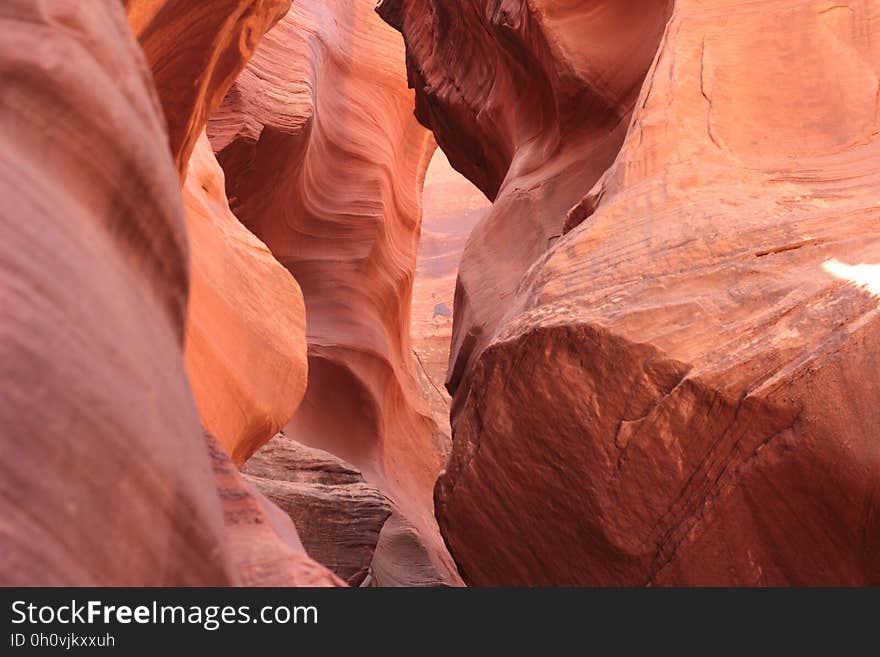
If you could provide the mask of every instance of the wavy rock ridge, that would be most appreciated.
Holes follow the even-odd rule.
[[[271,26],[288,12],[292,0],[213,0],[209,2],[193,2],[189,0],[123,0],[131,26],[147,58],[168,124],[168,141],[182,178],[185,174],[188,161],[208,118],[221,102],[233,81],[253,54],[260,39]]]
[[[878,302],[863,274],[880,261],[877,206],[878,96],[880,6],[872,2],[830,8],[825,2],[648,2],[637,12],[626,2],[573,3],[536,0],[520,3],[385,0],[380,11],[404,32],[420,120],[431,127],[452,163],[497,200],[465,248],[456,300],[450,388],[453,392],[453,456],[435,491],[440,529],[466,580],[473,584],[876,584],[880,579],[878,392]],[[530,81],[544,71],[546,104],[535,108],[517,75],[525,70]],[[512,52],[525,66],[504,67]],[[635,55],[620,59],[619,43]],[[499,263],[497,252],[515,254]]]
[[[404,521],[387,526],[410,526],[428,555],[428,573],[420,565],[412,580],[453,583],[459,580],[440,538],[432,512],[432,486],[445,459],[447,438],[433,419],[416,376],[409,337],[410,300],[419,233],[421,185],[434,145],[429,135],[411,116],[413,97],[402,74],[403,46],[400,37],[377,17],[369,0],[322,2],[303,0],[269,33],[209,125],[208,133],[226,176],[227,191],[234,214],[268,246],[274,256],[293,273],[302,288],[308,320],[309,381],[305,399],[286,431],[294,440],[329,451],[354,465],[391,500]],[[390,558],[380,546],[375,559]]]
[[[0,7],[0,442],[0,585],[376,585],[880,585],[880,235],[880,2],[685,0],[383,0],[375,14],[372,0],[107,0],[5,0]],[[422,234],[420,195],[436,144],[442,148],[426,188],[432,226]],[[451,322],[449,406],[436,386]],[[450,175],[449,165],[466,175],[492,203],[487,208]],[[454,309],[447,299],[457,266]]]
[[[243,227],[228,209],[222,174],[203,132],[207,121],[253,53],[261,36],[290,9],[290,0],[223,0],[218,3],[191,3],[180,0],[124,0],[129,21],[149,62],[168,126],[169,143],[184,184],[188,236],[194,246],[191,251],[191,291],[186,340],[186,367],[204,426],[216,436],[239,465],[289,421],[303,397],[307,375],[304,308],[300,288],[257,238]]]

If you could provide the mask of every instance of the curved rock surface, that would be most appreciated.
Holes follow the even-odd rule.
[[[190,0],[123,0],[129,17],[129,22],[147,58],[168,124],[168,140],[182,179],[185,175],[187,163],[208,118],[219,105],[230,86],[252,55],[262,35],[289,10],[292,0],[212,0],[208,2],[194,2]]]
[[[185,374],[183,348],[189,278],[185,216],[180,187],[152,77],[128,24],[122,2],[84,3],[72,0],[11,0],[0,7],[0,192],[5,200],[0,215],[0,440],[9,458],[1,469],[0,582],[6,585],[92,585],[135,586],[265,584],[334,585],[342,582],[306,556],[288,516],[250,490],[215,443],[208,452]]]
[[[290,0],[222,0],[218,3],[193,3],[176,0],[126,0],[127,15],[151,66],[168,127],[171,149],[184,180],[183,189],[191,251],[191,292],[186,335],[186,366],[203,425],[216,436],[239,466],[291,419],[304,394],[307,376],[304,305],[298,285],[255,236],[242,225],[229,210],[222,172],[203,133],[209,113],[215,110],[267,29],[289,9]]]
[[[191,157],[183,193],[190,242],[191,293],[187,319],[185,355],[188,375],[203,425],[214,434],[239,466],[291,419],[305,392],[307,379],[305,309],[300,288],[289,272],[274,259],[266,246],[239,222],[229,209],[225,193],[223,173],[203,133]]]
[[[290,516],[308,553],[354,587],[360,585],[369,574],[374,551],[382,528],[391,512],[390,505],[378,490],[365,482],[361,473],[349,464],[324,451],[307,447],[280,433],[249,459],[242,471],[245,479]]]
[[[289,514],[265,496],[261,479],[241,474],[231,461],[222,446],[210,433],[206,432],[205,439],[211,458],[218,494],[223,507],[224,519],[231,556],[243,586],[300,587],[323,587],[344,586],[343,582],[326,568],[309,557]]]
[[[403,48],[401,37],[374,14],[372,0],[322,2],[303,0],[269,33],[209,125],[208,133],[224,169],[231,209],[296,277],[304,294],[308,320],[309,382],[304,402],[286,431],[294,439],[330,452],[351,463],[398,506],[430,554],[435,577],[454,584],[459,581],[438,532],[432,510],[432,487],[446,456],[447,437],[432,418],[415,373],[408,328],[419,227],[419,193],[433,145],[429,135],[411,116],[412,98],[402,70]]]
[[[180,190],[148,70],[119,3],[85,3],[74,0],[8,0],[0,8],[0,196],[0,438],[5,455],[0,471],[0,580],[5,585],[228,585],[238,580],[224,536],[222,513],[183,366],[182,345],[187,289],[187,248]]]
[[[232,463],[239,466],[289,420],[304,395],[307,375],[304,304],[299,286],[259,240],[242,225],[229,210],[222,172],[203,130],[207,120],[253,52],[262,34],[289,9],[289,0],[252,0],[202,4],[165,0],[127,0],[128,17],[150,64],[167,123],[171,149],[184,180],[183,194],[190,251],[190,291],[185,334],[185,365],[206,434],[206,439],[225,522],[225,536],[239,583],[251,586],[318,586],[342,584],[337,578],[308,557],[288,516],[245,482]]]
[[[406,41],[409,78],[416,91],[416,116],[431,130],[453,166],[475,183],[495,204],[474,229],[462,257],[454,306],[456,318],[447,386],[452,393],[470,371],[472,357],[484,349],[516,299],[516,290],[525,271],[562,235],[561,217],[574,205],[611,164],[622,143],[631,111],[664,29],[671,2],[648,0],[627,3],[611,0],[583,4],[553,0],[532,0],[522,3],[385,0],[378,7],[383,17],[402,30]]]
[[[880,360],[880,321],[874,269],[880,261],[880,212],[873,192],[879,185],[880,4],[872,2],[847,5],[779,0],[744,4],[725,0],[647,3],[637,12],[626,2],[577,3],[539,0],[517,3],[386,0],[381,11],[404,31],[418,111],[454,164],[497,200],[465,248],[456,300],[452,371],[454,447],[449,466],[436,488],[437,515],[445,538],[467,582],[474,584],[877,584],[880,580],[880,392],[874,379]],[[536,108],[515,66],[503,67],[511,52],[545,87]],[[634,54],[620,59],[618,44]]]

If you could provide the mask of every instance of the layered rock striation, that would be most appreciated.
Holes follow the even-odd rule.
[[[292,0],[213,0],[209,2],[193,2],[189,0],[122,0],[128,15],[130,25],[144,52],[154,80],[168,125],[168,141],[181,177],[185,175],[190,156],[209,117],[220,103],[234,80],[253,54],[260,39],[290,8]]]
[[[267,36],[209,124],[208,133],[226,176],[227,192],[233,212],[293,274],[302,288],[308,320],[309,381],[304,402],[284,432],[302,443],[331,452],[355,466],[391,500],[427,550],[432,574],[421,572],[413,580],[459,581],[433,519],[431,490],[446,455],[447,437],[433,418],[416,374],[409,335],[410,303],[419,232],[421,184],[434,145],[429,134],[411,115],[413,98],[404,78],[402,39],[374,13],[370,0],[321,2],[299,1]]]
[[[822,0],[593,0],[383,0],[375,14],[372,0],[123,0],[100,2],[5,0],[0,9],[0,420],[0,585],[338,585],[536,585],[880,585],[880,204],[880,2],[836,4]],[[425,171],[438,143],[442,149],[427,183],[428,230],[420,226]],[[446,404],[437,386],[451,333]],[[451,175],[451,166],[468,177],[486,200]]]
[[[867,584],[880,582],[878,387],[878,298],[869,279],[880,258],[880,209],[876,204],[880,126],[878,94],[880,12],[876,3],[766,2],[575,3],[534,0],[518,3],[385,0],[380,11],[404,33],[417,112],[457,167],[496,199],[492,210],[468,241],[459,275],[449,387],[453,392],[453,454],[435,492],[440,527],[465,579],[471,584],[725,584],[748,585]]]
[[[129,21],[149,63],[167,124],[169,144],[182,178],[190,249],[191,291],[186,334],[186,364],[203,425],[217,437],[238,466],[289,421],[303,397],[307,375],[305,351],[305,313],[299,286],[271,255],[266,247],[235,218],[228,208],[222,172],[204,135],[204,126],[256,48],[261,36],[290,9],[290,0],[223,0],[219,3],[193,3],[176,0],[124,0]]]
[[[249,460],[243,470],[245,479],[290,516],[308,553],[353,586],[361,585],[368,576],[379,534],[391,512],[390,505],[378,490],[365,482],[361,473],[352,466],[324,451],[307,447],[280,433]]]
[[[280,584],[336,585],[342,583],[305,554],[289,517],[249,490],[224,454],[212,443],[206,446],[183,364],[190,274],[186,216],[166,126],[175,121],[162,113],[151,70],[128,25],[126,11],[138,3],[10,0],[0,8],[0,72],[0,185],[5,203],[0,211],[0,386],[0,440],[10,457],[3,467],[0,581],[8,585],[193,585]],[[195,85],[197,66],[187,84]]]
[[[0,489],[2,509],[0,579],[6,585],[222,585],[238,581],[224,534],[222,513],[183,366],[182,350],[187,294],[187,245],[180,191],[149,69],[128,27],[121,3],[11,0],[0,8],[0,187],[4,201],[0,213],[0,434],[4,451]]]
[[[224,523],[232,560],[238,572],[240,585],[254,587],[266,586],[279,587],[331,587],[345,585],[326,566],[330,564],[308,546],[309,556],[300,535],[300,530],[291,520],[298,520],[303,516],[293,516],[284,508],[278,506],[261,479],[240,473],[220,443],[209,433],[205,431],[205,439],[211,459],[217,490],[223,509]],[[320,559],[320,566],[312,557]]]

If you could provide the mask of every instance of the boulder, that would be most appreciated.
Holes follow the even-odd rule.
[[[365,482],[360,472],[352,466],[324,451],[307,447],[280,433],[249,460],[243,470],[245,480],[282,509],[293,521],[308,553],[352,586],[359,586],[369,574],[374,551],[382,528],[391,511],[389,503],[377,489]]]
[[[506,3],[384,1],[381,11],[404,32],[418,113],[455,165],[496,201],[465,247],[456,297],[451,371],[453,452],[435,493],[440,528],[467,582],[485,585],[859,585],[879,583],[880,390],[874,380],[880,356],[880,318],[872,273],[880,259],[880,209],[872,192],[880,182],[878,14],[870,4],[829,7],[828,3],[707,1],[562,3],[546,0]]]

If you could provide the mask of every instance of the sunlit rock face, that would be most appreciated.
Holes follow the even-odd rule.
[[[880,4],[873,2],[831,7],[827,2],[688,0],[667,3],[593,2],[534,0],[520,3],[386,0],[380,9],[405,35],[418,113],[455,165],[496,200],[491,212],[476,228],[465,249],[454,310],[452,458],[436,489],[437,514],[445,539],[465,579],[472,584],[877,584],[880,580],[880,390],[875,380],[880,358],[880,319],[871,276],[880,259],[878,74],[880,70]]]
[[[207,117],[217,106],[265,32],[289,9],[289,0],[241,0],[194,4],[175,0],[127,0],[128,19],[148,60],[164,113],[171,153],[183,178],[183,194],[189,250],[189,302],[187,308],[184,358],[190,385],[206,435],[214,476],[213,493],[219,497],[223,516],[223,539],[228,548],[237,583],[253,586],[334,586],[343,582],[307,556],[290,517],[246,483],[236,469],[290,419],[303,397],[307,376],[304,305],[299,285],[263,244],[229,210],[222,173],[204,131]]]
[[[431,558],[403,580],[454,584],[459,581],[433,518],[432,487],[448,451],[448,438],[433,417],[417,376],[409,334],[410,304],[419,232],[421,184],[435,143],[412,116],[413,96],[406,84],[402,38],[375,14],[372,0],[301,1],[267,35],[211,122],[207,131],[225,175],[231,210],[296,277],[305,298],[310,377],[305,399],[285,432],[302,443],[329,451],[355,466],[391,499],[397,513]],[[376,561],[394,557],[383,549],[377,549]]]
[[[300,288],[289,272],[272,255],[267,247],[232,215],[226,199],[223,173],[204,134],[193,151],[183,191],[190,243],[191,292],[186,329],[186,362],[188,375],[203,425],[215,435],[239,467],[290,420],[306,392],[307,362],[305,331],[305,310]]]
[[[167,121],[169,143],[181,176],[185,175],[187,163],[207,120],[222,100],[233,81],[250,58],[263,34],[289,10],[292,0],[212,0],[208,2],[196,2],[192,0],[123,0],[130,24],[147,58]]]
[[[166,121],[172,154],[182,176],[190,251],[191,291],[186,334],[186,358],[187,370],[203,425],[217,438],[239,466],[290,420],[303,397],[307,375],[304,307],[299,286],[259,240],[238,221],[228,208],[222,172],[203,133],[206,123],[254,51],[261,36],[290,8],[290,0],[223,0],[206,4],[179,0],[125,0],[129,21],[150,65]]]
[[[6,0],[0,7],[0,266],[0,434],[4,457],[0,471],[0,584],[9,585],[228,585],[239,581],[225,536],[221,507],[184,370],[182,352],[187,291],[187,244],[179,184],[149,72],[120,3],[70,0]]]

